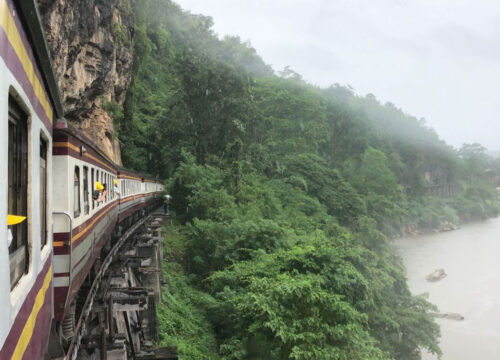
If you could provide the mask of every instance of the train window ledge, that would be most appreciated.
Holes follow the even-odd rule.
[[[42,247],[40,254],[41,261],[42,265],[43,266],[49,257],[51,253],[52,244],[50,240]],[[53,236],[49,235],[49,239]],[[51,246],[48,246],[49,245]]]
[[[33,271],[31,265],[28,272],[23,274],[11,290],[10,293],[10,298],[11,314],[15,317],[21,306],[24,300],[32,286],[33,279]]]

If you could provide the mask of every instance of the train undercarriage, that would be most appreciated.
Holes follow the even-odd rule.
[[[53,324],[50,343],[46,359],[89,360],[123,360],[127,359],[148,360],[165,360],[178,359],[176,347],[158,348],[154,346],[159,340],[157,323],[156,306],[161,300],[161,287],[163,282],[162,269],[162,228],[170,221],[168,217],[159,212],[154,212],[149,215],[142,212],[132,216],[118,226],[107,245],[102,249],[101,256],[94,266],[93,270],[86,280],[70,309],[66,314],[64,320],[57,324]]]

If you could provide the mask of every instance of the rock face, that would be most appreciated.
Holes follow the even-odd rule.
[[[43,21],[53,60],[66,118],[93,140],[102,151],[117,163],[121,164],[120,150],[112,119],[103,107],[110,102],[123,103],[131,80],[133,61],[133,13],[129,0],[87,0],[83,1],[67,0],[38,0]]]

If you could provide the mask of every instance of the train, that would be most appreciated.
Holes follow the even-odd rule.
[[[155,207],[160,200],[165,186],[157,179],[120,167],[111,160],[80,131],[64,120],[64,112],[36,0],[0,0],[0,113],[5,117],[0,126],[0,172],[6,176],[0,176],[0,218],[6,219],[7,224],[0,231],[0,264],[4,264],[4,271],[0,271],[0,348],[0,359],[43,359],[48,347],[49,336],[56,336],[61,340],[71,336],[71,326],[63,326],[75,321],[75,303],[82,286],[100,260],[103,251],[110,246],[112,236]]]

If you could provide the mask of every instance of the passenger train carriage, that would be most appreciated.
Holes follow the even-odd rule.
[[[0,0],[0,112],[1,116],[0,137],[0,173],[7,176],[0,176],[0,218],[5,219],[10,215],[26,217],[21,223],[5,226],[0,231],[0,264],[6,264],[0,273],[0,359],[42,359],[47,347],[50,330],[61,338],[71,335],[62,330],[62,323],[74,321],[74,304],[81,286],[100,258],[102,249],[109,245],[111,234],[154,206],[164,186],[156,180],[117,166],[84,136],[63,120],[63,111],[37,6],[34,0]],[[96,182],[106,185],[108,190],[99,202],[92,197]]]

